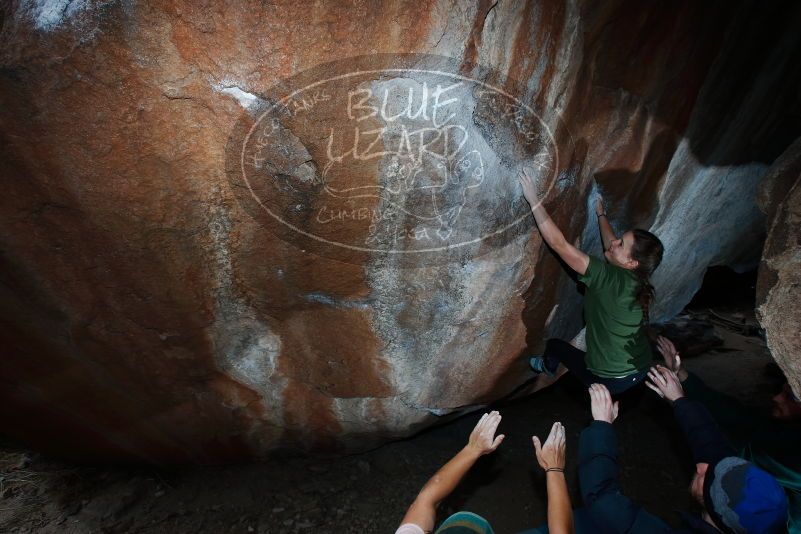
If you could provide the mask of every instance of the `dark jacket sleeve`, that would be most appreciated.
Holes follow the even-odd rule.
[[[715,390],[706,385],[699,377],[692,373],[688,373],[688,377],[682,384],[685,394],[691,399],[700,401],[708,410],[714,420],[732,441],[735,448],[743,448],[749,441],[754,432],[764,423],[768,415],[761,410],[746,406],[734,397]]]
[[[677,421],[684,433],[687,441],[691,448],[695,463],[716,463],[723,458],[736,455],[736,451],[726,439],[708,411],[701,402],[683,397],[673,402],[673,410]]]
[[[664,533],[672,531],[662,520],[647,512],[621,493],[619,479],[618,449],[616,436],[611,424],[603,422],[595,421],[581,433],[579,448],[579,479],[581,492],[584,504],[599,533]]]

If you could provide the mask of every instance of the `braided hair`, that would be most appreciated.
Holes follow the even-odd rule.
[[[643,311],[643,323],[649,323],[649,308],[655,296],[655,290],[649,278],[661,262],[663,256],[664,248],[658,237],[648,231],[640,229],[632,230],[634,241],[631,254],[632,258],[638,262],[638,266],[633,271],[639,282],[636,292],[636,298]]]

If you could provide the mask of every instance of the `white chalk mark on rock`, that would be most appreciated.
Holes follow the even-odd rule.
[[[84,0],[26,0],[22,5],[23,9],[31,14],[34,26],[37,30],[46,31],[52,31],[79,12],[89,7]]]
[[[236,85],[230,85],[223,83],[213,85],[215,91],[235,98],[243,109],[248,109],[253,104],[258,101],[258,97],[251,93],[244,91]]]

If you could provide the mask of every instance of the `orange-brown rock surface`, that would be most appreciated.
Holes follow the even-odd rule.
[[[254,2],[15,0],[3,7],[0,35],[0,123],[3,193],[0,197],[0,418],[5,432],[40,449],[79,456],[164,462],[213,461],[259,456],[281,447],[331,451],[354,450],[413,433],[438,420],[508,394],[528,378],[524,354],[541,349],[545,336],[572,337],[581,327],[576,287],[534,231],[515,177],[521,163],[531,166],[548,192],[548,207],[569,238],[598,253],[597,232],[586,211],[597,182],[608,199],[615,226],[648,226],[664,240],[668,254],[657,275],[657,319],[673,315],[690,299],[708,265],[755,266],[766,223],[754,200],[760,178],[798,132],[799,5],[786,4],[611,1]]]

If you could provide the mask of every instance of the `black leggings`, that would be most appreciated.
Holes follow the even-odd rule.
[[[619,394],[640,383],[647,377],[647,369],[621,378],[610,378],[597,376],[587,369],[585,359],[586,353],[576,348],[567,342],[560,339],[551,338],[547,341],[544,356],[545,365],[549,372],[555,372],[560,362],[578,379],[587,387],[594,383],[602,384],[606,386],[612,395]]]

